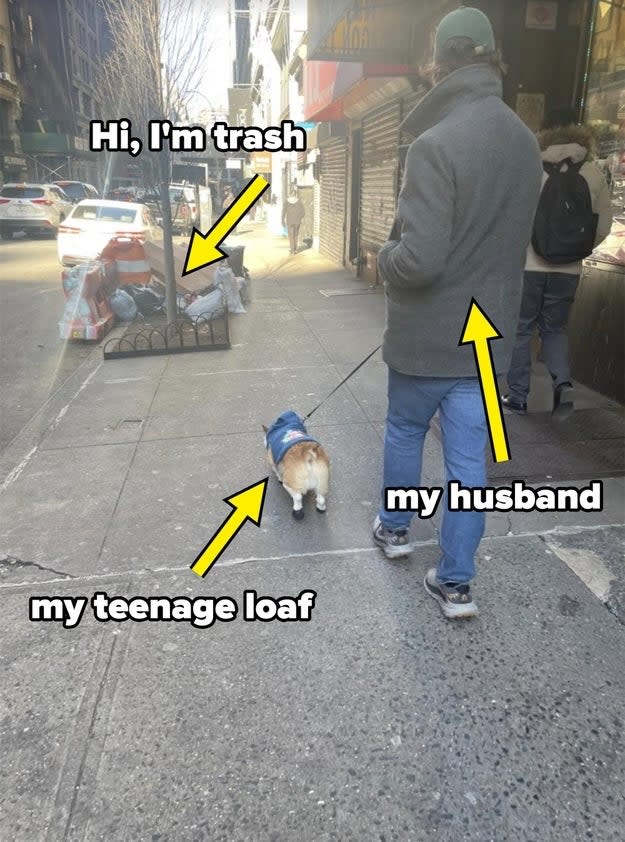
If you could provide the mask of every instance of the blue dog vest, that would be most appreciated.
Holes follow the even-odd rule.
[[[271,425],[266,434],[267,445],[271,450],[273,460],[276,465],[281,461],[287,451],[295,444],[303,442],[319,443],[308,434],[300,417],[293,411],[286,411]]]

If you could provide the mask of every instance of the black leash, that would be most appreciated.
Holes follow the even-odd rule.
[[[348,374],[318,405],[305,416],[303,420],[306,421],[346,382],[382,347],[383,346],[379,345]]]

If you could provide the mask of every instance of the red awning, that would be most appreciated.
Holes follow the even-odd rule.
[[[308,61],[304,62],[304,109],[305,119],[319,122],[344,120],[343,106],[346,94],[350,92],[350,101],[358,92],[358,87],[367,79],[383,77],[403,77],[416,75],[415,67],[405,65],[364,64],[353,62]],[[366,90],[371,89],[366,85]]]

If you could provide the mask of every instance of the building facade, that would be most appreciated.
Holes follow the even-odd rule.
[[[22,179],[26,171],[26,161],[22,154],[18,126],[20,107],[20,91],[17,82],[15,63],[13,57],[12,34],[9,12],[9,0],[0,0],[0,184]]]
[[[9,11],[16,78],[21,94],[21,113],[19,119],[20,142],[26,161],[26,178],[37,181],[71,178],[102,186],[104,164],[102,158],[88,149],[89,121],[101,115],[101,105],[98,81],[99,67],[111,43],[111,35],[103,5],[96,0],[9,0]]]
[[[305,65],[305,118],[319,121],[318,140],[320,159],[320,250],[336,262],[351,267],[371,284],[379,282],[375,255],[391,230],[402,176],[402,153],[412,138],[401,136],[400,121],[427,91],[427,80],[420,70],[430,59],[432,31],[443,15],[462,4],[454,0],[397,0],[391,4],[372,0],[308,0],[308,59]],[[483,10],[489,17],[508,70],[504,80],[504,100],[536,132],[548,110],[565,105],[575,107],[581,121],[594,126],[598,140],[598,161],[610,183],[615,223],[610,238],[586,261],[572,318],[571,346],[575,378],[609,396],[625,402],[624,346],[625,271],[625,5],[623,0],[480,0],[466,4]]]

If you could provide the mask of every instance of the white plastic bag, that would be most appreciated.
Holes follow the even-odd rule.
[[[225,266],[217,266],[215,273],[215,286],[223,289],[227,303],[229,313],[237,314],[247,312],[242,302],[236,277],[230,268]]]
[[[186,307],[184,313],[192,319],[201,321],[214,319],[224,314],[224,308],[223,295],[221,289],[217,288],[206,295],[196,299]]]

